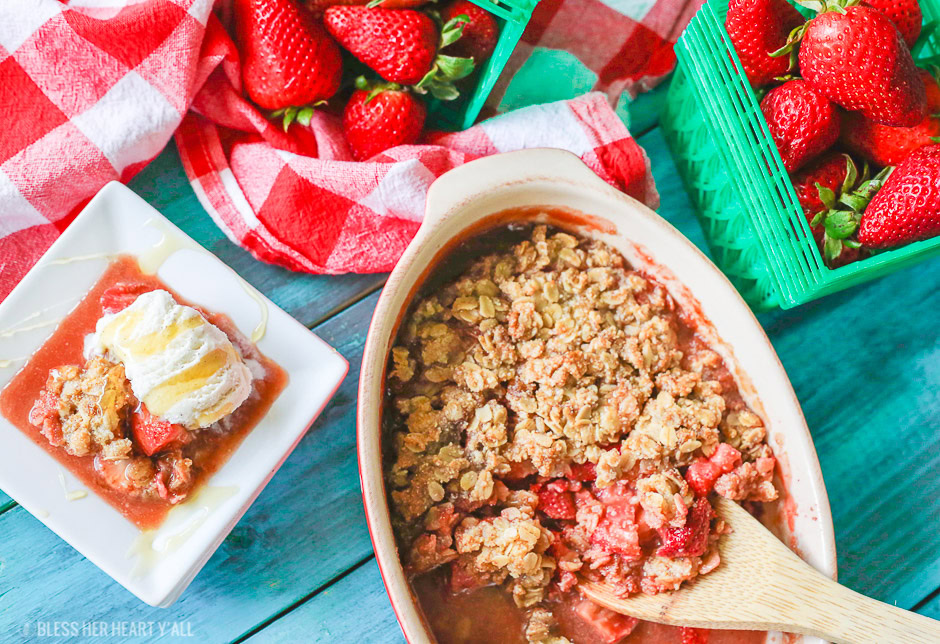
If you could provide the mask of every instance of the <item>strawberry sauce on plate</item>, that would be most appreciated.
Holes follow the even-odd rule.
[[[287,383],[287,375],[282,368],[259,352],[256,346],[241,334],[227,316],[202,310],[185,301],[157,277],[142,272],[135,258],[122,255],[113,261],[83,299],[61,322],[53,333],[0,393],[0,413],[78,478],[82,483],[142,529],[154,528],[162,522],[171,508],[188,497],[225,463],[241,442],[266,413]],[[196,308],[205,319],[223,331],[245,360],[257,363],[251,394],[234,412],[205,429],[191,432],[150,415],[141,403],[122,422],[122,431],[132,444],[133,459],[107,460],[95,454],[75,455],[50,442],[37,421],[53,413],[46,386],[51,371],[64,366],[85,364],[83,353],[85,336],[95,331],[96,323],[103,315],[120,310],[132,303],[139,294],[159,289],[169,292],[178,303]],[[159,477],[163,474],[161,456],[173,449],[178,462],[186,461],[185,486],[175,493],[167,493]],[[154,468],[155,493],[143,493],[126,480],[131,467]],[[166,477],[181,477],[175,467]]]

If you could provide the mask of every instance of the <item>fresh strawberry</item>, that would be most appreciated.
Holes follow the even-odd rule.
[[[907,159],[897,166],[884,185],[872,199],[861,220],[858,236],[859,242],[869,248],[887,248],[928,238],[940,234],[940,145],[935,144],[917,149]]]
[[[461,37],[448,48],[448,53],[458,57],[472,58],[478,67],[489,58],[495,48],[499,35],[498,26],[493,15],[484,9],[468,0],[456,0],[442,10],[441,17],[445,23],[465,15],[469,21],[464,25]]]
[[[571,494],[567,489],[567,484],[559,479],[538,487],[536,491],[538,496],[538,510],[550,518],[561,520],[573,520],[576,516],[576,508]]]
[[[917,0],[863,0],[863,4],[881,11],[894,23],[909,48],[913,47],[921,32],[923,17],[922,11]]]
[[[824,190],[829,190],[836,200],[842,193],[852,190],[855,185],[845,185],[851,172],[857,173],[857,169],[852,159],[847,155],[831,151],[807,166],[791,178],[794,189],[807,221],[810,225],[817,214],[830,208],[823,200]],[[822,242],[823,228],[818,226],[812,229],[817,242]]]
[[[840,116],[834,105],[804,80],[793,79],[770,91],[761,102],[761,108],[786,169],[792,172],[825,151],[838,139],[840,128]]]
[[[916,149],[934,143],[940,142],[940,86],[930,73],[922,69],[918,71],[924,84],[928,107],[928,116],[915,126],[910,128],[901,128],[888,126],[872,121],[857,113],[847,113],[843,121],[841,141],[848,149],[878,166],[898,165]]]
[[[907,45],[890,19],[878,10],[864,6],[852,6],[859,0],[826,0],[825,10],[792,34],[788,45],[774,54],[782,54],[799,43],[799,57],[800,73],[819,93],[848,110],[858,111],[870,119],[888,125],[910,128],[926,117],[927,107],[923,84],[917,77],[917,71]]]
[[[854,162],[850,157],[845,157],[846,171],[845,179],[837,191],[816,182],[817,193],[825,208],[813,215],[810,224],[826,264],[831,268],[838,268],[859,258],[861,245],[855,238],[863,214],[872,198],[882,187],[890,169],[885,169],[872,178],[868,178],[868,165],[865,166],[860,177]]]
[[[260,107],[270,110],[284,110],[276,116],[284,116],[286,128],[295,117],[308,124],[313,108],[299,109],[333,97],[340,85],[342,70],[340,50],[315,18],[292,0],[235,0],[234,6],[237,34],[240,47],[243,81],[250,98]]]
[[[336,6],[326,9],[325,24],[330,33],[359,60],[390,82],[417,86],[420,91],[431,90],[437,98],[454,99],[458,94],[451,83],[470,74],[473,70],[473,60],[436,54],[438,48],[451,44],[459,38],[465,21],[459,20],[446,24],[439,35],[435,22],[423,13],[412,10],[394,10],[356,6]]]
[[[786,57],[771,57],[770,54],[784,46],[791,31],[803,23],[805,19],[785,0],[730,0],[725,25],[749,82],[756,88],[769,84],[777,77],[785,75],[788,71],[790,63]]]
[[[186,431],[183,426],[171,423],[150,413],[146,406],[141,403],[140,407],[133,415],[131,419],[131,428],[135,441],[145,454],[151,456],[165,448],[169,444],[179,440],[184,436]]]
[[[421,134],[426,116],[426,109],[422,101],[409,91],[396,84],[386,83],[370,86],[367,80],[361,77],[356,80],[356,88],[346,106],[343,117],[343,126],[347,141],[356,160],[365,160],[391,147],[415,143]]]
[[[830,248],[828,256],[826,252],[826,234],[825,219],[817,220],[817,215],[836,207],[836,202],[844,195],[851,194],[858,182],[858,168],[850,155],[832,152],[819,158],[792,177],[793,186],[814,239],[828,266],[833,269],[853,262],[859,258],[859,250],[856,244],[851,244],[829,242]]]
[[[792,181],[798,200],[806,215],[810,218],[827,207],[820,198],[819,191],[820,186],[827,188],[836,194],[847,177],[847,165],[853,161],[846,155],[836,152],[831,152],[821,157],[792,177]]]
[[[826,236],[824,222],[813,223],[819,213],[828,211],[843,194],[848,194],[855,189],[858,177],[857,167],[850,155],[833,152],[825,155],[807,166],[791,178],[799,202],[802,207],[807,222],[810,226],[813,237],[828,265],[833,268],[850,263],[858,259],[860,250],[840,243],[841,250],[839,254],[830,258],[825,255]]]
[[[430,0],[304,0],[304,6],[316,16],[322,16],[326,9],[331,6],[378,6],[387,9],[413,9],[427,4]]]

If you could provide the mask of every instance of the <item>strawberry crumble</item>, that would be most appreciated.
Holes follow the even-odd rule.
[[[722,360],[683,320],[682,312],[663,286],[628,265],[619,253],[605,244],[542,225],[510,225],[467,242],[455,256],[467,260],[434,273],[405,316],[389,359],[384,426],[387,486],[401,557],[439,641],[619,642],[635,631],[662,629],[597,607],[577,594],[578,577],[606,580],[622,594],[667,592],[719,565],[718,537],[729,529],[714,514],[709,498],[716,494],[754,505],[775,500],[774,461],[762,421],[744,402]],[[672,629],[677,640],[699,641],[708,634]]]

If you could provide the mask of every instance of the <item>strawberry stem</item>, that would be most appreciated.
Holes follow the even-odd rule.
[[[799,48],[799,44],[803,38],[810,22],[807,22],[795,28],[789,34],[785,45],[779,49],[769,54],[772,57],[779,57],[788,54],[789,60],[787,71],[790,71],[796,68]]]
[[[844,14],[846,9],[861,4],[862,0],[795,0],[796,3],[819,14],[832,11],[836,11]]]
[[[384,81],[371,81],[363,76],[358,76],[355,81],[355,86],[357,90],[365,91],[369,92],[365,102],[367,104],[377,96],[386,91],[403,91],[403,87],[397,83]]]
[[[442,27],[440,39],[439,50],[459,40],[462,36],[464,27],[470,22],[469,16],[465,14],[461,14],[452,18]]]
[[[430,92],[438,100],[448,101],[456,99],[459,95],[459,91],[453,83],[470,75],[474,70],[474,62],[472,58],[460,58],[438,54],[430,71],[412,88],[417,92],[422,94]]]
[[[304,127],[309,126],[316,107],[328,103],[325,99],[311,105],[295,106],[290,106],[273,111],[268,114],[268,118],[273,119],[280,119],[282,122],[282,127],[285,133],[295,121]]]
[[[868,172],[867,162],[860,177],[854,162],[848,155],[844,155],[847,160],[847,175],[843,183],[841,195],[836,200],[833,191],[818,184],[820,198],[828,209],[817,213],[810,223],[813,228],[823,225],[823,255],[827,265],[832,265],[839,257],[844,247],[859,248],[860,244],[856,240],[848,239],[856,233],[864,211],[873,197],[882,186],[894,168],[889,166],[870,179],[866,179]],[[862,183],[852,190],[860,178]]]

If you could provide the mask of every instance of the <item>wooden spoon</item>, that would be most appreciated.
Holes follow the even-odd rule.
[[[792,552],[757,520],[735,502],[719,497],[714,504],[717,515],[729,523],[734,531],[719,542],[721,562],[717,568],[674,592],[619,598],[607,584],[582,580],[578,587],[593,601],[614,611],[649,621],[673,625],[709,628],[791,632],[814,636],[839,643],[854,644],[911,644],[940,643],[940,622],[866,597],[842,586],[817,571]]]

